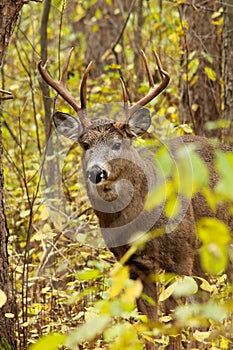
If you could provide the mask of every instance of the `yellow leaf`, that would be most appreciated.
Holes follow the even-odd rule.
[[[196,112],[198,110],[199,106],[199,105],[195,103],[196,104],[192,104],[191,109],[192,107],[192,111]]]
[[[175,194],[174,194],[170,196],[165,205],[165,213],[168,218],[174,218],[179,214],[180,210],[180,202],[179,197]]]
[[[129,278],[129,274],[128,267],[124,266],[119,269],[115,270],[112,275],[112,285],[110,289],[109,294],[110,298],[112,299],[119,295],[125,287],[126,282]]]
[[[114,63],[113,62],[110,66],[111,69],[117,69],[117,70],[121,68],[121,65]]]
[[[43,221],[48,219],[49,215],[49,212],[47,208],[43,205],[40,207],[40,217],[42,221],[43,219]]]
[[[119,44],[117,44],[115,48],[115,52],[119,53],[122,52],[122,46]]]
[[[32,350],[38,350],[45,349],[56,350],[62,346],[63,344],[64,346],[65,341],[67,338],[67,336],[63,334],[53,333],[51,333],[39,339],[35,344],[31,345],[29,349]]]
[[[0,308],[6,303],[7,299],[6,295],[1,289],[0,291]]]
[[[126,288],[123,296],[123,300],[128,303],[136,302],[135,301],[135,299],[139,297],[141,295],[142,289],[142,284],[140,280],[135,280],[137,281],[132,281]]]
[[[102,17],[102,11],[98,8],[95,13],[95,16],[97,20],[100,20]]]
[[[214,25],[218,26],[222,26],[223,24],[223,17],[222,17],[217,21],[212,21],[211,23]]]
[[[212,19],[214,19],[220,16],[223,12],[223,8],[221,7],[218,11],[214,12],[211,16]]]
[[[205,67],[204,69],[206,74],[210,80],[215,81],[216,81],[216,76],[217,76],[215,71],[211,68],[209,67]]]
[[[191,79],[190,86],[196,85],[194,84],[198,81],[199,77],[200,76],[196,75]]]
[[[95,24],[95,25],[92,26],[92,32],[94,33],[98,31],[99,30],[99,26]]]
[[[222,221],[215,218],[209,217],[203,217],[197,221],[197,232],[199,237],[203,244],[209,244],[216,243],[221,246],[225,246],[231,242],[231,235],[229,227]]]
[[[154,208],[159,206],[160,205],[165,201],[166,195],[166,191],[165,184],[163,184],[161,185],[156,187],[151,190],[147,195],[145,203],[145,210],[150,211]]]
[[[50,292],[50,287],[44,287],[43,289],[42,287],[41,294],[46,294],[49,290]]]
[[[204,332],[203,332],[196,330],[193,335],[194,338],[200,342],[203,342],[208,339],[211,334],[210,331]]]
[[[76,9],[75,14],[76,12],[75,20],[78,21],[83,17],[85,16],[85,10],[84,10],[82,5],[80,4],[79,3],[76,7]]]
[[[186,83],[188,80],[188,75],[185,73],[182,74],[182,78]]]
[[[162,302],[168,299],[173,293],[175,288],[175,284],[174,283],[170,285],[163,291],[162,292],[159,297],[159,300],[157,301]]]
[[[24,210],[20,212],[20,217],[23,218],[27,217],[30,213],[30,210]]]
[[[212,293],[216,287],[212,285],[205,279],[200,277],[195,277],[202,282],[200,286],[201,289],[210,293]]]

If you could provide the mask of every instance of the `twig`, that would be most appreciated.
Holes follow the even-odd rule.
[[[0,88],[0,93],[2,94],[9,95],[7,96],[0,96],[0,99],[1,101],[6,100],[13,99],[14,97],[14,96],[11,92],[1,89]]]
[[[129,8],[128,13],[120,31],[120,32],[117,38],[113,44],[111,46],[111,50],[108,51],[112,51],[115,57],[117,65],[119,63],[118,55],[115,49],[116,47],[119,43],[123,35],[128,22],[134,6],[135,2],[135,0],[132,0]],[[121,69],[119,69],[120,76],[126,88],[126,90],[128,97],[129,97],[128,89],[127,88],[127,84],[125,84],[124,78]],[[131,101],[131,99],[129,98],[130,103]]]
[[[111,45],[111,49],[115,55],[115,48],[119,43],[123,35],[128,22],[134,6],[135,2],[135,0],[132,0],[129,8],[127,16],[118,36],[114,43]]]

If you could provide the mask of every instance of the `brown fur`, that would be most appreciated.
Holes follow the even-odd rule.
[[[40,72],[45,81],[51,86],[72,106],[79,115],[79,119],[65,113],[57,112],[53,115],[54,122],[58,132],[73,140],[78,141],[83,148],[82,166],[86,181],[86,187],[89,198],[98,217],[102,234],[107,246],[111,249],[117,259],[121,259],[133,241],[137,239],[138,235],[149,232],[152,238],[145,244],[144,248],[138,250],[128,261],[131,277],[135,279],[140,278],[143,284],[143,292],[156,302],[154,306],[141,297],[137,303],[139,311],[146,315],[151,322],[157,319],[157,294],[156,283],[152,282],[151,275],[163,271],[180,275],[192,275],[203,276],[198,253],[200,246],[196,232],[196,221],[202,217],[216,217],[221,220],[233,230],[233,218],[230,214],[226,204],[219,206],[215,213],[209,208],[204,197],[199,193],[189,197],[179,192],[180,209],[176,219],[168,218],[164,212],[165,199],[156,207],[149,211],[144,210],[144,203],[148,193],[152,190],[158,188],[165,180],[159,168],[159,164],[155,164],[152,156],[140,153],[132,146],[132,139],[145,133],[151,124],[151,117],[148,109],[139,107],[145,105],[166,88],[170,79],[169,74],[164,70],[156,51],[154,54],[162,81],[158,86],[153,86],[148,93],[133,106],[127,107],[127,96],[126,89],[122,80],[125,121],[99,120],[89,121],[86,116],[86,78],[93,62],[87,66],[81,85],[81,106],[74,100],[68,91],[65,82],[68,64],[72,53],[72,48],[67,57],[62,76],[61,81],[57,82],[50,76],[45,65],[40,62],[38,66]],[[182,145],[196,144],[197,151],[208,166],[210,174],[210,187],[213,188],[218,180],[218,176],[214,168],[214,147],[204,138],[189,136],[171,140],[166,144],[174,162],[177,158],[177,153]],[[145,54],[141,51],[142,56],[148,75],[150,86],[154,85]],[[165,309],[168,314],[176,305],[175,301],[171,298],[165,302]],[[180,349],[180,340],[170,340],[170,349]],[[183,177],[191,178],[191,167],[190,170],[180,174],[180,183]],[[232,268],[230,264],[227,273],[233,281]],[[155,346],[148,342],[146,346],[147,350],[154,350]],[[233,149],[222,147],[223,151],[233,151]],[[158,231],[163,234],[157,236],[152,236]],[[190,188],[192,188],[192,182],[190,178]]]
[[[150,280],[150,275],[155,274],[162,270],[180,275],[204,275],[199,262],[198,251],[200,245],[196,233],[196,228],[195,221],[202,217],[216,217],[225,222],[229,227],[233,228],[233,219],[230,215],[226,207],[219,207],[216,213],[211,210],[206,203],[205,198],[201,195],[197,194],[192,199],[183,219],[173,233],[165,233],[161,236],[148,241],[144,249],[139,251],[132,256],[128,262],[132,279],[141,278],[143,285],[143,292],[150,297],[155,300],[155,307],[140,297],[137,303],[139,311],[147,315],[149,320],[157,320],[157,295],[156,284]],[[128,235],[129,242],[134,230],[144,231],[140,221],[139,227],[129,226],[129,232],[124,232],[123,226],[131,221],[141,213],[148,190],[148,184],[145,177],[152,177],[155,182],[156,176],[153,172],[151,165],[141,158],[136,150],[132,146],[131,141],[125,133],[109,128],[102,127],[98,132],[96,130],[90,131],[80,138],[80,143],[83,139],[94,142],[96,146],[100,142],[107,142],[112,139],[122,137],[126,142],[124,152],[130,152],[133,162],[118,159],[110,160],[110,166],[113,170],[110,176],[108,185],[103,184],[99,186],[99,194],[109,202],[109,206],[111,206],[111,200],[117,197],[116,193],[104,192],[104,186],[109,186],[120,179],[129,179],[134,187],[134,193],[132,199],[129,204],[124,210],[112,213],[104,213],[98,210],[94,210],[98,216],[101,230],[106,229],[103,233],[104,238],[107,244],[115,255],[117,259],[121,258],[129,247],[127,244],[121,245],[115,243],[120,242],[119,235]],[[214,160],[214,147],[209,143],[207,139],[193,136],[183,136],[182,140],[185,144],[196,143],[198,152],[209,167],[211,175],[210,186],[213,187],[217,180],[217,175],[214,169],[213,158]],[[155,229],[162,228],[166,225],[167,219],[163,213],[151,228],[152,233]],[[88,180],[86,184],[88,194],[92,203],[96,206],[95,197],[91,189]],[[165,305],[165,309],[167,313],[175,306],[175,301],[169,299]],[[117,237],[115,242],[115,234],[108,237],[108,229],[118,227]],[[88,165],[89,157],[84,154],[83,161],[83,169],[85,174]],[[176,142],[178,148],[180,140],[173,139],[169,142],[176,150]],[[154,349],[154,344],[147,344],[147,349]],[[119,195],[125,196],[125,187]],[[146,175],[142,173],[141,169],[145,169]]]
[[[133,137],[143,134],[149,126],[149,111],[143,107],[126,123],[115,123],[110,120],[96,120],[86,128],[80,127],[79,121],[72,116],[57,112],[54,116],[55,124],[59,132],[74,140],[78,141],[83,148],[82,165],[86,181],[86,187],[88,195],[99,221],[100,228],[106,244],[119,261],[129,248],[131,243],[136,240],[138,234],[151,233],[153,237],[127,261],[132,279],[141,279],[143,286],[143,293],[155,301],[154,306],[141,297],[137,302],[138,310],[147,316],[150,321],[157,321],[157,285],[151,280],[151,275],[155,275],[161,271],[181,275],[188,275],[205,276],[200,263],[198,254],[200,246],[196,231],[196,221],[203,217],[215,217],[221,220],[233,230],[233,218],[230,214],[226,204],[219,206],[215,212],[210,209],[200,192],[188,198],[178,193],[181,205],[177,221],[169,220],[163,211],[166,200],[150,211],[144,210],[144,204],[149,191],[154,189],[157,184],[167,181],[153,160],[154,154],[144,150],[138,151],[132,144]],[[177,152],[183,147],[184,151],[187,146],[195,145],[196,151],[207,165],[210,175],[210,188],[214,187],[219,179],[214,167],[215,149],[207,139],[193,136],[184,136],[166,141],[166,147],[174,162],[177,160]],[[176,306],[176,302],[172,297],[164,302],[165,311],[168,315]],[[170,341],[170,349],[179,349],[181,345],[179,338]],[[181,185],[183,177],[190,178],[190,188],[192,188],[191,167],[189,172],[179,174]],[[155,350],[155,345],[149,342],[146,345],[147,350]],[[233,279],[232,268],[229,264],[228,273],[229,277]],[[232,149],[222,146],[222,151],[233,151]],[[159,230],[160,236],[153,236]]]

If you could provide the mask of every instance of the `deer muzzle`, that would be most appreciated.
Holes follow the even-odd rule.
[[[101,168],[97,165],[95,165],[86,173],[87,179],[89,179],[93,184],[97,184],[99,183],[103,180],[106,180],[108,178],[108,174],[106,170]]]

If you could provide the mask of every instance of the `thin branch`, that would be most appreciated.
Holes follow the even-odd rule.
[[[123,35],[128,22],[134,6],[135,2],[135,0],[132,0],[129,8],[127,16],[118,36],[114,43],[112,44],[111,49],[115,55],[115,49],[116,47],[119,43]]]
[[[12,99],[14,98],[14,96],[11,92],[1,89],[0,88],[0,93],[3,94],[8,95],[6,96],[0,96],[0,100],[2,101]]]
[[[128,22],[132,12],[135,4],[135,0],[132,0],[125,20],[123,24],[119,34],[115,41],[111,46],[111,51],[110,49],[109,52],[112,51],[115,57],[117,65],[119,63],[118,55],[115,49],[116,47],[119,43],[122,38]],[[129,101],[131,102],[131,100],[129,96],[129,93],[127,88],[127,84],[125,83],[123,75],[121,69],[119,69],[119,72],[121,80],[125,87],[125,89],[127,93]]]

